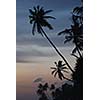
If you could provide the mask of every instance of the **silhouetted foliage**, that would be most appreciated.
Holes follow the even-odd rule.
[[[83,57],[79,57],[81,58],[78,58],[76,63],[75,70],[75,71],[72,75],[74,82],[74,89],[75,93],[74,98],[78,100],[82,100],[83,98]]]
[[[55,89],[55,85],[53,84],[51,84],[50,90],[51,90]]]
[[[33,8],[34,10],[29,9],[29,11],[31,15],[29,16],[30,20],[30,24],[34,24],[33,25],[32,32],[34,36],[35,27],[36,28],[37,26],[37,32],[43,35],[42,33],[43,33],[41,29],[41,27],[48,27],[49,29],[53,29],[53,28],[50,23],[48,23],[47,19],[55,19],[55,18],[51,16],[49,16],[45,15],[49,13],[53,11],[51,10],[47,10],[46,12],[42,6],[41,8],[38,4],[38,6]],[[35,23],[33,23],[33,22],[34,22]]]
[[[83,8],[82,6],[80,7],[76,7],[73,9],[72,16],[72,23],[73,23],[69,29],[67,28],[63,31],[57,34],[59,35],[63,35],[61,34],[65,35],[65,39],[64,43],[71,41],[75,44],[75,46],[73,50],[72,51],[72,55],[76,57],[76,59],[75,72],[72,73],[72,77],[74,84],[75,85],[68,85],[67,83],[63,85],[62,84],[61,90],[62,95],[60,94],[58,95],[60,95],[59,99],[57,98],[53,99],[56,100],[82,100],[83,98],[83,58],[82,54],[83,48]],[[77,56],[76,52],[78,52],[79,56]]]
[[[44,91],[47,91],[48,87],[48,83],[43,84],[45,85],[39,84],[38,88],[39,88],[37,92],[39,94],[43,94]]]
[[[40,96],[39,100],[49,100],[46,95],[45,93],[42,93],[41,98]]]
[[[44,85],[40,83],[38,87],[37,93],[40,97],[39,100],[50,100],[50,96],[49,98],[50,94],[50,93],[54,92],[55,88],[55,85],[53,84],[52,83],[49,87],[48,83],[45,83]],[[48,93],[48,91],[49,91],[49,92]]]
[[[56,88],[54,84],[53,83],[50,88],[49,85],[47,89],[49,90],[49,98],[50,97],[52,97],[52,99],[47,98],[50,100],[82,100],[83,98],[83,90],[82,92],[83,88],[83,58],[77,58],[75,67],[75,71],[72,75],[73,82],[73,86],[72,84],[68,84],[67,82],[65,83],[61,86],[57,88]],[[48,95],[46,93],[45,94],[48,98]],[[51,87],[53,87],[53,90],[51,90]]]
[[[82,6],[80,7],[75,7],[73,10],[72,15],[72,19],[73,25],[72,23],[71,28],[67,28],[63,31],[58,33],[58,35],[62,35],[62,33],[65,37],[65,39],[64,43],[71,41],[75,44],[75,46],[73,50],[72,51],[72,56],[74,53],[74,56],[76,52],[78,52],[80,57],[82,56],[81,52],[83,49],[83,7]]]
[[[75,70],[75,71],[72,75],[74,81],[78,83],[76,84],[84,83],[82,82],[83,76],[82,77],[83,73],[83,57],[79,57],[81,58],[78,58],[76,63]]]
[[[52,70],[53,68],[52,75],[54,74],[54,77],[56,77],[57,73],[60,80],[65,79],[66,79],[62,72],[64,72],[68,73],[69,72],[64,69],[68,69],[64,66],[67,64],[62,64],[62,61],[58,61],[58,63],[55,62],[56,67],[51,67]]]

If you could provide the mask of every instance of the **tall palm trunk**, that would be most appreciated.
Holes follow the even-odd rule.
[[[65,63],[72,72],[74,72],[72,68],[71,67],[68,62],[58,49],[54,44],[49,38],[40,25],[41,31],[42,31],[44,35],[52,46],[53,46],[56,51],[59,55],[64,61]]]

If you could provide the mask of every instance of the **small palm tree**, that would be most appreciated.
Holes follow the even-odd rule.
[[[58,61],[58,62],[59,63],[55,62],[56,67],[51,67],[52,70],[53,68],[52,75],[54,74],[54,77],[56,77],[57,73],[60,80],[65,79],[70,80],[71,82],[71,80],[65,77],[63,73],[64,72],[69,73],[65,70],[68,69],[64,66],[67,64],[62,64],[62,61]]]
[[[45,11],[43,7],[38,6],[33,8],[35,9],[33,10],[29,9],[29,11],[31,15],[29,16],[30,20],[30,24],[33,24],[32,32],[34,36],[34,32],[35,32],[37,28],[37,32],[41,34],[41,35],[46,37],[46,38],[56,51],[59,55],[64,61],[68,67],[72,72],[74,72],[72,68],[71,67],[68,62],[58,49],[50,39],[46,33],[44,32],[43,27],[46,27],[50,29],[54,29],[53,28],[51,25],[52,24],[48,24],[50,23],[46,20],[49,19],[55,19],[55,18],[51,16],[49,16],[45,15],[49,13],[53,11],[51,10],[49,10]]]
[[[39,94],[40,96],[39,100],[50,100],[47,98],[50,98],[48,92],[46,91],[50,88],[49,87],[48,83],[43,84],[45,85],[41,84],[39,84],[37,92],[38,96]]]
[[[39,90],[43,91],[47,91],[48,87],[48,83],[43,84],[45,85],[39,84],[38,89],[39,87]]]

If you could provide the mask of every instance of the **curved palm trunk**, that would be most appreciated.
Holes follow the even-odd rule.
[[[71,67],[68,62],[58,49],[54,44],[49,38],[40,25],[41,31],[42,31],[44,35],[52,46],[53,46],[56,51],[59,55],[64,61],[65,63],[72,72],[74,72],[72,68]]]

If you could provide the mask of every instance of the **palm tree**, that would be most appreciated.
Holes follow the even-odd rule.
[[[49,87],[48,83],[45,83],[44,85],[40,83],[38,87],[37,94],[41,96],[39,100],[50,100],[47,98],[50,98],[49,95],[47,91],[49,88]],[[53,88],[54,88],[54,87],[53,86]]]
[[[81,33],[80,33],[82,29],[80,28],[83,28],[78,26],[80,25],[76,24],[73,24],[75,25],[72,25],[70,29],[66,29],[63,31],[57,34],[59,35],[64,34],[65,35],[65,39],[64,43],[71,41],[73,41],[74,45],[75,43],[75,47],[72,51],[72,54],[76,53],[76,50],[81,58],[82,56],[80,51],[84,48],[82,48],[83,46],[83,37]],[[79,34],[78,35],[78,33],[79,33]]]
[[[64,72],[69,73],[64,69],[68,69],[64,66],[67,64],[62,64],[62,61],[58,61],[58,62],[59,63],[55,62],[56,67],[51,67],[51,69],[53,69],[52,74],[53,76],[53,73],[55,78],[58,73],[59,80],[60,79],[63,80],[61,79],[66,79],[70,81],[71,81],[71,80],[65,77],[63,73]]]
[[[64,31],[58,33],[58,35],[63,35],[61,34],[65,35],[65,39],[64,43],[71,41],[75,44],[75,47],[72,51],[72,55],[77,56],[73,54],[76,53],[76,50],[81,58],[82,57],[81,50],[83,50],[83,7],[82,6],[80,7],[76,7],[73,9],[72,18],[73,25],[70,26],[72,27],[68,29],[67,27]]]
[[[44,91],[48,91],[46,90],[50,87],[48,87],[48,83],[46,83],[43,85],[40,83],[38,87],[39,88],[37,92],[38,94],[42,94]]]
[[[52,10],[49,10],[45,11],[43,7],[38,6],[33,8],[35,9],[33,10],[29,9],[29,11],[31,15],[29,16],[30,20],[30,24],[33,24],[32,32],[34,36],[34,33],[36,29],[37,26],[37,32],[41,34],[41,35],[46,37],[46,38],[56,51],[59,55],[64,61],[68,67],[72,72],[74,72],[72,68],[71,67],[68,62],[62,54],[50,39],[43,29],[42,27],[46,27],[50,29],[53,29],[53,27],[51,26],[52,25],[48,23],[47,19],[55,19],[55,18],[51,16],[47,16],[46,14],[52,12]]]

